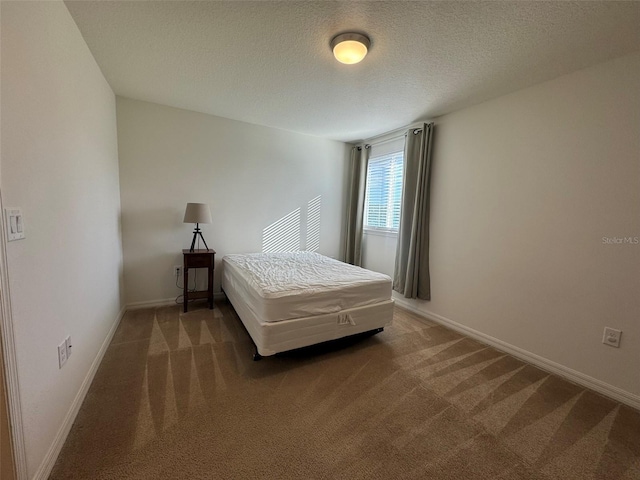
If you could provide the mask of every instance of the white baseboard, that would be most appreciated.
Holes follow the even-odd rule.
[[[125,310],[133,310],[145,308],[149,308],[170,305],[177,305],[175,301],[175,297],[171,298],[159,299],[149,301],[137,302],[130,303],[125,306]],[[222,292],[215,292],[214,295],[214,301],[220,301],[226,298],[225,294]],[[182,303],[178,304],[182,306]]]
[[[54,440],[38,470],[33,477],[34,480],[46,480],[49,476],[53,468],[83,402],[100,364],[115,333],[120,322],[126,311],[126,307],[123,307],[118,314],[90,367],[80,388]]]
[[[125,305],[125,310],[134,310],[146,308],[150,308],[159,306],[172,305],[176,305],[175,297],[170,298],[159,299],[148,301],[136,302],[130,303]]]
[[[593,390],[634,408],[640,409],[640,396],[636,395],[553,361],[515,346],[437,314],[417,308],[410,302],[403,298],[394,296],[396,304],[419,315],[459,332],[539,367],[544,370],[558,375],[572,382]]]

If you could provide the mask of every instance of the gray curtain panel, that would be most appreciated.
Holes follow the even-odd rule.
[[[362,242],[363,228],[364,206],[366,182],[366,172],[369,153],[370,149],[362,147],[353,147],[351,154],[350,189],[349,193],[347,211],[346,239],[345,254],[345,262],[358,266],[362,265]]]
[[[412,129],[407,132],[404,155],[405,168],[400,221],[396,254],[394,281],[394,289],[408,298],[416,298],[430,301],[429,246],[429,189],[431,162],[433,124],[424,124],[423,129]]]

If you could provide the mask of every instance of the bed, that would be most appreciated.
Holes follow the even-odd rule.
[[[313,252],[230,254],[222,258],[222,288],[244,325],[256,347],[255,360],[278,353],[367,332],[376,333],[392,323],[394,302],[391,298],[392,283],[389,276],[344,263]]]

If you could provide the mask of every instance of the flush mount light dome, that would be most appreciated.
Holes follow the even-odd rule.
[[[363,60],[367,53],[370,46],[370,40],[367,36],[357,33],[344,33],[338,35],[332,39],[330,45],[336,59],[340,62],[346,64],[354,64]]]

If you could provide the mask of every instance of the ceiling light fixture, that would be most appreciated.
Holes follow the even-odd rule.
[[[344,33],[336,36],[331,40],[330,45],[336,59],[340,62],[346,64],[353,64],[361,62],[367,54],[370,46],[370,39],[365,35],[357,33]]]

